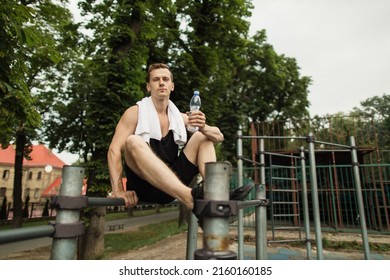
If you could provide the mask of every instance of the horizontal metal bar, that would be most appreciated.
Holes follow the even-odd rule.
[[[124,199],[120,198],[116,198],[112,197],[113,198],[107,197],[88,197],[88,206],[124,206],[125,204],[125,203]]]
[[[272,214],[272,216],[277,217],[297,217],[300,215],[298,214]]]
[[[298,191],[299,190],[285,189],[270,189],[270,192],[280,192],[293,193],[297,193]]]
[[[302,140],[306,140],[307,137],[305,136],[241,136],[238,138],[245,139],[291,139]]]
[[[272,165],[271,164],[270,169],[297,169],[297,167],[295,166],[288,166],[276,165]]]
[[[315,143],[318,144],[322,144],[330,146],[339,147],[350,149],[352,148],[351,146],[340,144],[327,142],[321,141],[317,141],[316,139]]]
[[[54,235],[55,231],[55,227],[52,225],[46,225],[42,226],[38,226],[22,228],[3,230],[0,231],[0,244],[20,241],[38,238],[47,237],[51,237]]]
[[[284,240],[271,240],[267,242],[270,243],[284,243],[299,242],[305,242],[308,240],[304,239],[286,239]]]
[[[293,178],[279,177],[271,177],[272,180],[276,180],[287,181],[295,181],[299,180],[297,178]]]
[[[280,227],[275,227],[272,229],[277,230],[301,230],[301,227],[293,226],[282,226]]]
[[[264,154],[268,155],[272,155],[277,156],[289,158],[299,159],[301,158],[300,156],[296,156],[288,154],[284,154],[272,152],[264,152]]]
[[[125,203],[123,199],[122,198],[106,197],[88,197],[88,206],[125,206]],[[159,205],[156,203],[149,202],[141,201],[143,202],[140,202],[136,205]],[[180,203],[176,200],[166,205],[173,205],[178,204]]]
[[[266,203],[265,205],[264,200],[248,200],[244,201],[237,201],[237,207],[241,209],[246,207],[257,206],[266,206]]]
[[[273,201],[272,204],[276,204],[289,205],[299,205],[299,202],[294,202],[280,201]]]

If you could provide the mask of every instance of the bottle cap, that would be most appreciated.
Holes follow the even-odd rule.
[[[195,90],[194,93],[194,95],[199,95],[199,91]]]

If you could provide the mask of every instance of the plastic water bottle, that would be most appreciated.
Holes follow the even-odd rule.
[[[190,101],[190,111],[199,111],[201,106],[201,99],[199,95],[199,91],[194,91],[194,93]],[[199,130],[199,128],[194,126],[189,126],[188,125],[187,130],[191,132],[195,132]]]

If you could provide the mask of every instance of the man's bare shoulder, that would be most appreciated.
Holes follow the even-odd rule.
[[[118,123],[119,126],[124,126],[129,127],[136,126],[136,125],[138,121],[138,107],[139,106],[135,105],[133,106],[132,106],[127,109],[126,110],[121,117],[120,121]]]

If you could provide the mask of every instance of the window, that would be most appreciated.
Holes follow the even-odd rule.
[[[1,198],[5,197],[6,193],[6,189],[7,188],[4,187],[0,188],[0,196]]]
[[[31,172],[28,172],[28,180],[32,180],[33,176],[33,172],[29,171]]]
[[[4,170],[3,172],[3,176],[1,177],[5,180],[8,179],[10,174],[10,170]]]
[[[42,173],[40,170],[37,175],[37,180],[41,180],[42,178]]]

